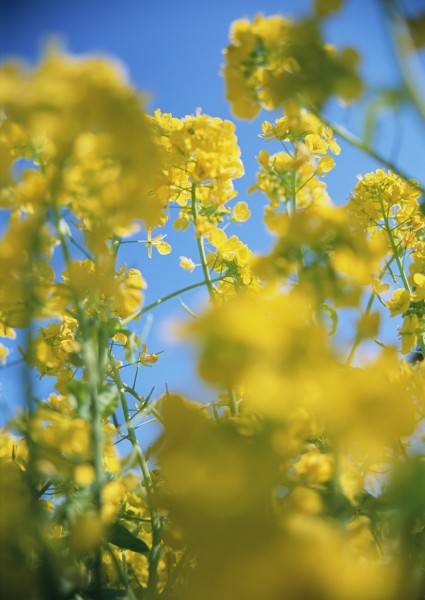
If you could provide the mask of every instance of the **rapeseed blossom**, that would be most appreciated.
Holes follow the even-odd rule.
[[[362,83],[356,72],[359,56],[352,48],[346,48],[339,52],[333,47],[324,43],[317,23],[313,18],[296,21],[278,16],[266,17],[259,14],[251,22],[247,19],[237,21],[233,24],[230,34],[230,42],[225,51],[226,64],[223,71],[226,83],[226,96],[236,117],[252,119],[256,116],[262,106],[268,109],[277,108],[288,100],[294,100],[300,96],[316,105],[321,105],[330,95],[337,94],[351,100],[357,98],[362,90]]]
[[[425,252],[421,186],[394,168],[361,175],[345,206],[334,206],[324,178],[337,165],[340,148],[331,125],[319,115],[322,105],[334,94],[353,101],[362,91],[354,49],[337,50],[323,42],[321,30],[325,18],[341,9],[341,0],[314,0],[311,15],[299,20],[263,15],[233,23],[224,70],[227,96],[236,117],[253,118],[262,107],[283,109],[274,122],[263,121],[260,136],[266,146],[258,154],[259,171],[250,188],[265,198],[264,224],[273,241],[268,253],[254,254],[242,232],[257,198],[238,200],[233,182],[245,173],[234,123],[200,112],[180,118],[158,110],[151,116],[144,113],[142,96],[129,85],[120,65],[100,58],[77,59],[51,48],[33,71],[11,62],[0,68],[0,206],[8,220],[0,242],[0,335],[24,363],[25,403],[0,431],[0,527],[5,595],[12,598],[57,598],[114,597],[189,600],[302,600],[417,600],[424,590],[424,447],[425,392],[423,363],[403,360],[413,348],[421,359],[425,349]],[[170,387],[157,392],[142,375],[163,367],[161,352],[146,339],[151,325],[145,314],[162,303],[204,285],[210,304],[196,312],[180,302],[191,316],[179,329],[182,340],[195,346],[199,378],[211,388],[207,403],[202,393],[189,399]],[[167,236],[171,227],[192,239],[192,258],[180,255],[179,264],[188,279],[195,270],[204,278],[146,304],[145,262],[172,252]],[[121,260],[122,243],[137,242],[145,248],[139,264]],[[399,343],[385,344],[380,338],[385,323],[398,323]],[[160,430],[150,447],[143,433],[152,421]],[[366,360],[353,362],[359,345],[369,348]],[[352,338],[347,344],[346,313],[352,315]],[[8,349],[0,344],[0,363],[8,360]],[[29,370],[34,369],[43,386],[33,385]],[[129,239],[141,230],[141,240]]]

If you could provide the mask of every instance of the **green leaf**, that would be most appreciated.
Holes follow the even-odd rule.
[[[119,548],[131,550],[137,553],[145,554],[150,550],[146,543],[142,540],[135,536],[127,529],[122,525],[118,523],[115,523],[109,527],[107,539],[111,543]]]

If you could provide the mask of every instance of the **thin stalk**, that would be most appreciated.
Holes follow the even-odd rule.
[[[208,291],[210,296],[211,302],[214,302],[214,290],[211,279],[210,273],[207,266],[203,236],[196,236],[196,239],[202,267]],[[196,229],[196,223],[198,215],[197,208],[196,188],[196,184],[192,182],[191,197],[191,210],[195,227]]]
[[[424,86],[425,80],[424,71],[407,24],[400,12],[386,10],[384,5],[384,11],[387,16],[387,23],[397,62],[404,84],[412,102],[421,117],[423,122],[425,121],[425,102],[417,82],[419,82]]]
[[[405,288],[410,294],[410,287],[405,274],[403,266],[401,262],[397,247],[394,240],[393,231],[389,223],[388,217],[384,207],[382,198],[379,198],[380,202],[382,213],[384,220],[384,227],[389,239],[392,251],[398,267],[400,276],[403,282]]]
[[[94,262],[94,258],[77,242],[71,237],[69,238],[71,243],[80,250],[83,255],[92,262]]]
[[[348,356],[346,360],[346,365],[350,365],[353,359],[362,338],[357,334],[354,340],[353,345]],[[375,292],[373,291],[370,296],[365,310],[363,314],[364,316],[369,314],[371,310],[374,300],[376,296]]]
[[[190,561],[191,557],[190,551],[187,546],[183,552],[179,562],[177,564],[174,569],[169,576],[166,584],[161,595],[161,597],[166,595],[171,592],[176,585],[179,581],[179,579]]]
[[[215,301],[215,294],[212,280],[210,274],[207,264],[203,236],[197,236],[196,238],[202,267],[206,283],[212,305]],[[197,207],[196,188],[196,184],[192,182],[191,197],[191,209],[194,225],[196,229],[196,222],[198,214]],[[232,417],[238,415],[238,406],[234,389],[229,388],[227,391],[229,400],[229,406]]]
[[[124,570],[124,558],[123,561],[123,571],[120,565],[119,560],[112,549],[108,546],[108,552],[111,558],[115,568],[118,576],[122,584],[125,588],[128,600],[136,600],[136,597],[128,583],[127,574]],[[125,555],[125,551],[123,551],[124,557]],[[126,569],[126,563],[125,566]]]
[[[162,415],[156,410],[154,406],[148,404],[149,397],[145,400],[132,388],[124,383],[122,383],[124,390],[131,394],[134,398],[138,400],[141,405],[141,409],[136,411],[138,415],[145,410],[145,414],[153,414],[159,422],[164,423]]]
[[[361,337],[360,339],[357,333],[354,340],[353,345],[347,358],[345,364],[350,365],[353,359],[359,345],[361,341]],[[370,296],[366,307],[363,313],[363,316],[368,315],[372,307],[374,301],[377,296],[373,290]],[[381,273],[379,277],[379,281],[383,278],[388,268],[390,270],[391,261],[392,263],[395,258],[394,256],[386,263],[385,268]]]
[[[402,262],[401,262],[397,247],[394,240],[393,231],[389,224],[389,220],[384,208],[382,198],[380,198],[380,202],[384,220],[385,225],[385,229],[388,235],[395,260],[396,260],[399,271],[400,276],[402,280],[404,287],[411,294],[410,286],[407,279]],[[423,336],[421,333],[418,337],[419,344],[421,348],[422,355],[425,356],[425,345]]]
[[[139,310],[133,313],[124,319],[121,320],[121,325],[125,326],[125,325],[149,311],[163,303],[181,294],[201,286],[208,285],[208,280],[205,280],[204,281],[193,284],[180,289],[165,296],[161,298]],[[226,279],[226,275],[220,277],[209,279],[210,284]]]
[[[93,455],[93,460],[95,472],[95,481],[94,492],[96,504],[99,509],[101,505],[101,486],[103,478],[103,443],[102,436],[101,415],[99,410],[98,387],[101,379],[101,375],[98,371],[98,365],[94,359],[96,358],[90,350],[93,350],[87,322],[82,304],[78,295],[72,287],[71,289],[74,304],[76,308],[78,321],[83,340],[82,347],[82,354],[87,376],[90,391],[91,405],[91,415],[92,419],[91,428],[91,433],[94,457]],[[72,262],[66,239],[60,224],[60,215],[57,207],[52,207],[57,233],[61,246],[64,259],[67,269],[70,269]]]
[[[230,412],[232,416],[237,416],[239,412],[237,400],[235,391],[233,388],[229,388],[228,390],[229,404]]]
[[[291,198],[292,212],[292,216],[295,216],[296,212],[297,205],[296,202],[297,191],[296,186],[296,172],[294,168],[292,169],[291,178]]]
[[[146,489],[152,528],[152,547],[149,554],[149,578],[147,590],[147,598],[155,598],[158,576],[158,566],[161,549],[161,522],[158,514],[154,508],[154,486],[148,465],[143,452],[137,440],[135,429],[132,422],[124,392],[125,387],[121,379],[113,355],[109,354],[109,362],[112,372],[112,376],[117,387],[127,430],[127,436],[132,446],[142,473]]]
[[[291,176],[291,195],[292,215],[293,218],[296,214],[297,210],[297,195],[296,176],[296,172],[294,168],[293,168]],[[304,268],[304,260],[302,247],[299,248],[297,263],[298,261],[298,280],[300,277],[300,275]],[[295,147],[294,160],[297,155],[297,150]]]
[[[407,181],[422,194],[423,194],[425,190],[423,186],[401,169],[393,162],[387,159],[368,145],[363,140],[352,133],[342,126],[328,119],[309,105],[309,109],[320,118],[323,123],[331,128],[333,132],[343,139],[351,145],[368,155],[400,177]]]
[[[99,513],[102,505],[101,492],[104,478],[103,469],[103,437],[101,417],[99,405],[98,387],[101,383],[102,375],[99,371],[100,367],[99,356],[99,335],[97,335],[96,354],[94,352],[93,344],[81,300],[75,290],[71,289],[72,294],[77,313],[77,318],[82,337],[82,354],[90,391],[91,435],[91,443],[93,451],[93,465],[95,473],[95,480],[92,487],[94,502]],[[60,242],[65,263],[67,268],[71,268],[71,257],[65,237],[60,222],[61,218],[57,206],[52,207],[58,237]],[[94,574],[96,586],[100,587],[101,573],[101,550],[99,549],[96,554],[94,562]]]

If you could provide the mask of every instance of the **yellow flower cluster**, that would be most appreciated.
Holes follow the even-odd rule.
[[[67,585],[78,587],[90,577],[88,565],[84,564],[84,557],[93,553],[105,537],[118,542],[113,535],[114,527],[121,527],[118,532],[126,531],[133,540],[151,544],[151,530],[149,526],[149,514],[139,479],[133,471],[124,470],[114,445],[115,429],[112,425],[104,425],[103,468],[110,480],[102,487],[102,508],[99,516],[87,499],[87,494],[95,480],[91,442],[91,424],[84,419],[78,418],[67,397],[52,395],[46,403],[40,405],[28,423],[21,422],[21,433],[29,426],[31,433],[31,444],[38,452],[30,452],[27,444],[7,433],[1,433],[0,472],[3,514],[0,524],[4,556],[9,568],[2,581],[3,589],[18,593],[22,587],[22,598],[29,585],[28,579],[20,583],[19,578],[24,573],[32,578],[32,585],[43,594],[43,582],[36,572],[32,573],[22,562],[26,552],[31,550],[33,559],[49,560],[59,570],[63,568],[62,561],[56,562],[55,555],[67,552]],[[147,558],[143,554],[128,550],[128,559],[132,569],[129,578],[133,585],[145,583],[148,577]],[[104,554],[103,561],[104,569],[102,576],[104,585],[119,586],[121,581],[109,554]],[[47,489],[54,500],[38,500],[36,506],[32,497],[29,480],[30,468],[33,483],[48,479]],[[74,504],[62,502],[66,485],[71,490]],[[23,559],[9,563],[10,552]],[[111,553],[122,555],[116,546],[111,546]],[[41,554],[40,544],[44,544],[44,559]],[[129,532],[136,527],[135,537]],[[57,584],[56,575],[50,585]],[[25,549],[20,543],[25,538]]]
[[[201,114],[178,119],[157,110],[151,120],[162,150],[162,156],[165,167],[162,178],[162,183],[156,189],[156,196],[165,202],[175,202],[182,207],[176,227],[186,228],[192,216],[193,185],[196,185],[196,198],[200,207],[197,219],[197,229],[204,235],[208,223],[214,223],[221,220],[228,210],[225,204],[237,195],[233,185],[233,180],[242,176],[244,172],[240,156],[240,151],[234,131],[235,127],[233,123]]]
[[[403,231],[412,229],[412,224],[416,229],[419,212],[419,206],[417,201],[421,194],[416,182],[405,181],[399,176],[389,171],[387,172],[380,168],[376,172],[367,174],[360,178],[354,189],[347,206],[351,218],[365,228],[374,229],[387,220],[396,219],[398,236],[403,236]]]
[[[58,310],[60,314],[64,312],[65,308],[78,300],[86,305],[88,313],[92,315],[100,315],[106,318],[113,316],[125,318],[140,308],[143,299],[142,290],[146,288],[146,284],[139,270],[133,268],[126,270],[126,265],[122,266],[119,271],[115,271],[113,263],[109,260],[96,262],[87,259],[82,261],[73,261],[68,268],[62,274],[63,283],[57,284],[52,299],[52,305]]]
[[[274,228],[279,236],[271,252],[264,256],[255,257],[254,266],[254,273],[265,281],[295,281],[320,304],[331,299],[338,306],[357,306],[366,285],[372,284],[385,255],[386,247],[381,239],[368,239],[365,233],[353,227],[344,209],[332,206],[312,205],[294,215],[280,214],[278,221],[274,219]],[[264,219],[268,222],[269,216],[267,212]]]
[[[320,596],[337,600],[341,598],[359,599],[365,596],[378,600],[389,599],[397,586],[399,573],[398,566],[386,560],[387,547],[378,545],[374,537],[372,520],[358,509],[358,495],[353,507],[349,498],[353,489],[363,490],[362,468],[345,458],[343,475],[337,474],[334,455],[315,444],[303,444],[304,437],[315,433],[301,413],[291,421],[288,412],[286,424],[268,431],[268,425],[245,414],[236,419],[214,422],[195,404],[175,395],[164,398],[163,411],[165,431],[158,444],[158,456],[167,485],[162,496],[163,505],[170,513],[174,527],[185,532],[185,536],[197,557],[188,582],[184,587],[184,597],[190,600],[201,597],[230,598],[234,597],[275,599],[284,596],[298,598]],[[329,514],[331,501],[338,502],[340,522],[333,521]],[[270,497],[264,490],[285,489],[283,496]],[[288,477],[285,473],[290,461],[294,461],[293,474]],[[342,488],[347,495],[333,491]],[[345,521],[346,514],[354,515]]]
[[[53,323],[41,329],[35,338],[32,343],[32,351],[35,357],[28,357],[29,362],[36,366],[41,375],[59,375],[71,365],[70,353],[74,353],[78,354],[80,347],[79,343],[75,340],[75,335],[78,324],[77,320],[68,316],[64,316],[62,323]]]
[[[282,222],[282,207],[287,211],[290,204],[301,209],[313,205],[328,204],[329,200],[325,184],[319,178],[327,173],[336,165],[329,153],[339,154],[340,149],[334,138],[331,128],[327,127],[314,115],[292,103],[286,103],[285,108],[285,115],[277,120],[273,125],[267,121],[263,122],[261,136],[269,142],[276,141],[283,145],[285,150],[271,156],[266,150],[261,150],[258,159],[261,169],[257,177],[257,183],[250,187],[250,192],[258,190],[266,194],[271,204],[266,208],[265,222],[271,230],[278,233]]]
[[[0,314],[0,338],[4,338],[15,339],[16,335],[15,330],[11,328],[4,325],[4,320]],[[5,363],[7,355],[8,355],[9,351],[1,342],[0,345],[0,363]]]
[[[226,272],[229,276],[233,275],[236,281],[246,286],[252,282],[253,276],[251,268],[254,256],[251,250],[234,235],[228,238],[225,232],[221,229],[215,229],[210,232],[208,236],[208,240],[215,248],[215,252],[209,253],[207,263],[210,269],[220,274]]]
[[[280,16],[266,17],[260,14],[251,21],[245,19],[237,21],[233,24],[230,35],[230,42],[225,51],[225,60],[224,75],[226,83],[226,97],[231,104],[232,111],[237,117],[251,119],[255,117],[262,106],[268,109],[278,108],[288,100],[296,100],[301,96],[304,101],[319,105],[332,95],[336,94],[350,100],[358,97],[362,90],[362,83],[356,72],[359,57],[353,49],[346,48],[340,52],[323,42],[318,24],[315,20],[307,19],[294,22]]]
[[[422,320],[425,279],[423,274],[425,270],[422,246],[423,217],[418,200],[421,195],[420,185],[414,180],[409,181],[390,171],[386,172],[382,168],[376,171],[359,178],[347,205],[347,214],[355,227],[370,232],[371,236],[381,239],[392,254],[397,266],[396,275],[391,269],[392,279],[404,286],[394,289],[391,298],[385,303],[392,317],[403,314],[403,324],[399,331],[402,342],[401,352],[406,355],[417,344],[423,344],[421,333],[424,326]],[[410,261],[409,269],[405,268],[406,260]]]
[[[46,306],[49,294],[54,282],[54,272],[49,263],[55,241],[44,221],[43,214],[33,214],[21,219],[16,212],[11,217],[3,237],[0,240],[0,319],[3,327],[23,327],[30,323],[31,319],[37,316],[49,316],[49,310]]]
[[[320,31],[324,17],[340,9],[342,0],[315,0],[312,15],[299,21],[262,15],[234,23],[224,71],[229,99],[236,116],[253,118],[262,107],[285,109],[275,122],[263,122],[261,138],[280,147],[274,155],[261,149],[255,190],[266,196],[265,225],[273,235],[272,249],[258,256],[232,231],[250,218],[250,205],[236,198],[233,183],[244,171],[233,123],[198,113],[178,119],[167,113],[144,114],[140,95],[130,87],[118,66],[98,58],[78,60],[51,50],[33,72],[11,62],[0,69],[0,204],[8,219],[0,244],[0,336],[14,340],[16,328],[27,328],[17,348],[26,369],[35,368],[44,385],[34,385],[29,372],[25,374],[26,402],[0,433],[0,519],[2,590],[6,598],[127,598],[203,600],[406,600],[422,598],[425,518],[422,498],[425,487],[423,423],[425,419],[424,357],[425,347],[425,247],[420,185],[396,172],[380,170],[360,178],[345,207],[333,206],[323,180],[340,151],[332,130],[319,116],[319,106],[335,93],[351,100],[361,92],[354,51],[338,52],[323,43]],[[139,376],[141,366],[155,368],[161,354],[146,345],[151,309],[202,285],[209,294],[210,307],[196,312],[181,302],[193,319],[179,330],[197,346],[199,378],[217,389],[194,403],[168,389],[159,399],[143,391],[149,382]],[[175,230],[193,225],[195,254],[179,257],[181,269],[202,271],[203,279],[143,305],[146,283],[139,269],[121,263],[122,243],[142,243],[144,261],[171,251],[166,229],[153,231],[167,223],[173,203],[178,211]],[[381,320],[399,317],[402,354],[419,345],[413,361],[400,360],[395,349],[379,340]],[[363,341],[367,350],[361,367],[352,366],[356,350]],[[144,224],[146,239],[122,240]],[[0,361],[4,361],[8,350],[0,344]],[[142,317],[140,334],[131,323]],[[153,422],[155,441],[145,426]]]
[[[112,234],[120,235],[132,228],[134,220],[143,220],[149,227],[163,222],[164,203],[149,193],[155,182],[154,174],[160,166],[159,155],[139,96],[127,83],[119,65],[97,58],[78,60],[52,49],[33,73],[14,63],[5,64],[0,71],[0,105],[3,111],[1,138],[2,154],[6,157],[4,177],[8,175],[7,168],[18,158],[23,157],[33,161],[37,170],[29,169],[24,175],[21,182],[2,192],[2,205],[33,211],[54,206],[71,208],[89,233],[90,246],[100,249]]]

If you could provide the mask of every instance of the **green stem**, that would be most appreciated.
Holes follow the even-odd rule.
[[[165,302],[181,294],[201,286],[208,285],[208,279],[200,282],[187,286],[169,294],[161,298],[139,310],[133,313],[124,319],[121,320],[121,325],[125,326],[127,324],[133,320],[136,319],[147,312]],[[225,279],[226,275],[219,277],[209,280],[211,284]]]
[[[153,405],[148,404],[134,389],[124,383],[123,384],[123,389],[132,395],[141,405],[141,410],[137,413],[144,412],[145,415],[150,414],[155,416],[157,420],[163,424],[164,422],[162,415],[156,409]]]
[[[296,178],[297,174],[295,169],[293,168],[291,176],[291,193],[292,215],[293,218],[296,214],[297,210],[297,195]],[[300,244],[299,251],[297,252],[298,256],[297,260],[298,264],[298,280],[300,277],[300,275],[304,268],[304,259],[302,246]],[[294,161],[297,155],[297,149],[295,146],[294,151]]]
[[[292,212],[292,216],[295,216],[297,207],[296,204],[296,197],[297,193],[296,184],[296,172],[294,168],[292,169],[291,180],[291,196]],[[296,153],[295,155],[294,159],[296,157]]]
[[[90,331],[81,300],[75,289],[71,288],[72,297],[76,308],[78,324],[82,337],[82,355],[90,392],[91,444],[93,451],[93,465],[95,473],[95,480],[92,487],[94,503],[100,513],[102,502],[101,493],[104,479],[103,468],[103,434],[98,392],[99,387],[102,383],[103,375],[101,368],[103,362],[104,349],[100,347],[100,340],[99,331],[97,331],[96,340]],[[56,229],[61,246],[66,266],[69,271],[72,264],[71,257],[63,230],[61,226],[61,217],[57,206],[52,206]],[[96,587],[101,587],[101,549],[99,548],[96,553],[94,564],[94,575]]]
[[[203,236],[196,236],[197,243],[202,267],[211,302],[213,305],[215,301],[215,293],[210,274],[207,264]],[[194,225],[196,230],[196,221],[198,216],[196,192],[196,184],[192,182],[191,197],[191,209]],[[229,406],[232,417],[238,415],[238,406],[234,389],[229,388],[227,391],[229,400]]]
[[[417,82],[424,83],[424,72],[420,61],[406,21],[401,15],[400,11],[389,11],[384,5],[384,11],[387,16],[387,23],[395,52],[395,55],[404,84],[407,91],[413,104],[423,121],[425,121],[425,103]]]
[[[350,132],[344,127],[326,118],[313,108],[310,105],[309,108],[323,123],[331,128],[333,132],[350,144],[368,155],[400,177],[407,181],[422,194],[425,192],[424,187],[413,179],[393,162],[385,158],[379,153],[372,148],[361,139]]]
[[[154,508],[154,486],[148,465],[143,452],[137,440],[135,430],[131,420],[127,403],[124,392],[125,387],[122,381],[113,356],[109,353],[109,362],[112,372],[112,377],[117,387],[127,430],[128,438],[132,446],[142,473],[146,489],[152,528],[152,547],[149,556],[149,578],[147,592],[147,598],[155,599],[157,585],[158,573],[158,566],[161,550],[161,522],[158,514]]]
[[[101,349],[97,347],[97,353],[94,352],[93,343],[89,331],[88,324],[80,298],[73,287],[71,289],[72,298],[76,308],[79,327],[82,337],[82,354],[89,386],[91,403],[90,404],[91,416],[92,420],[91,427],[91,438],[94,456],[93,457],[93,463],[95,474],[94,495],[96,505],[100,511],[101,503],[101,490],[103,478],[103,446],[101,416],[99,409],[98,390],[99,384],[101,383],[102,375],[99,371],[99,364],[96,359]],[[67,242],[61,226],[61,219],[59,211],[57,207],[53,205],[52,210],[54,216],[57,233],[61,246],[66,267],[69,271],[72,265],[71,257]],[[97,336],[97,346],[99,341],[99,336]]]
[[[183,580],[182,576],[191,559],[191,555],[190,551],[187,546],[182,554],[180,560],[177,564],[174,569],[169,576],[166,584],[162,592],[161,597],[166,597],[171,591],[170,597],[174,596],[173,589]]]
[[[353,345],[348,356],[346,360],[346,365],[350,365],[353,359],[359,345],[362,339],[357,332]],[[376,295],[374,291],[373,291],[370,296],[365,310],[363,315],[368,315],[370,312]]]
[[[395,243],[392,229],[389,223],[389,221],[381,196],[379,199],[384,220],[384,226],[390,241],[391,248],[398,267],[400,276],[403,282],[405,288],[410,294],[410,287],[405,274],[403,266],[401,262],[397,247]]]
[[[237,416],[239,412],[237,400],[235,391],[233,388],[229,388],[227,391],[229,399],[229,404],[230,412],[232,416]]]
[[[411,293],[410,286],[407,279],[398,251],[397,247],[394,240],[393,231],[389,224],[389,220],[384,207],[383,202],[381,197],[380,200],[381,208],[384,220],[385,228],[388,235],[395,260],[396,260],[399,271],[400,276],[402,280],[404,287],[408,292],[409,294]],[[421,348],[422,355],[425,356],[425,346],[424,339],[422,333],[418,337],[418,341]]]
[[[346,365],[350,365],[354,357],[356,351],[361,341],[361,339],[357,333],[353,343],[353,345],[348,356],[346,360]],[[365,309],[363,315],[369,314],[376,296],[376,292],[372,291]],[[391,262],[395,259],[394,255],[386,264],[384,268],[379,276],[379,282],[383,278],[387,270],[390,269]]]
[[[203,236],[198,236],[197,234],[196,239],[199,253],[201,261],[201,265],[203,270],[205,280],[208,290],[210,296],[211,302],[214,302],[214,288],[212,284],[210,273],[207,266]],[[196,184],[192,182],[191,197],[191,210],[194,224],[196,229],[196,223],[198,215],[197,207],[196,190]]]

